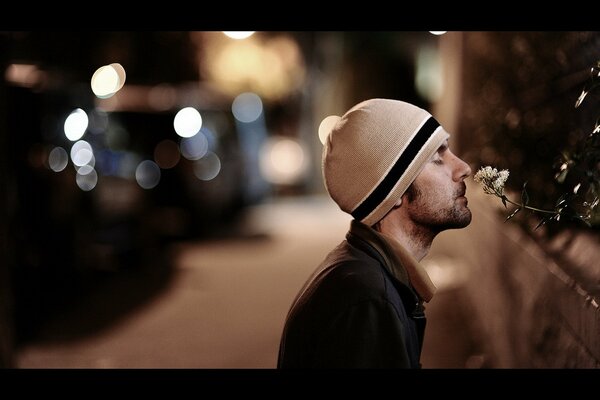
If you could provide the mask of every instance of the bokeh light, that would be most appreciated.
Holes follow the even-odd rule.
[[[155,147],[154,152],[154,159],[158,166],[163,169],[169,169],[174,167],[179,162],[180,158],[180,154],[178,145],[174,141],[167,139],[160,141]],[[201,135],[197,135],[193,137],[200,136]],[[186,140],[192,140],[192,138]]]
[[[27,152],[27,159],[30,166],[34,168],[41,168],[47,166],[48,150],[46,146],[40,143],[33,143],[30,147]]]
[[[76,178],[76,183],[79,188],[84,191],[89,191],[96,187],[98,181],[98,177],[97,173],[93,167],[88,165],[80,167],[77,171]]]
[[[219,88],[229,95],[234,96],[245,91],[257,93],[262,99],[274,100],[281,99],[302,88],[306,75],[306,66],[302,51],[296,39],[286,34],[270,35],[262,37],[252,37],[246,40],[227,40],[218,33],[204,33],[202,59],[200,65],[202,75],[209,81],[214,82]]]
[[[117,74],[118,78],[118,83],[117,88],[115,92],[121,89],[124,85],[126,78],[126,74],[125,70],[121,64],[117,63],[112,63],[111,62],[110,67],[112,67]]]
[[[442,35],[448,32],[446,31],[428,31],[432,34],[437,36]]]
[[[84,135],[86,131],[88,126],[89,120],[88,116],[86,112],[80,108],[76,108],[78,109],[73,110],[66,119],[64,125],[64,131],[65,135],[69,140],[74,141],[78,140]]]
[[[75,152],[77,153],[73,155],[72,160],[73,164],[77,167],[83,166],[86,165],[93,165],[94,161],[93,162],[94,158],[93,152],[89,149],[85,148],[83,148]]]
[[[82,166],[88,164],[92,160],[93,156],[93,150],[89,142],[84,140],[80,140],[73,144],[71,148],[70,154],[72,162],[76,166]]]
[[[31,88],[43,84],[46,78],[46,74],[35,65],[29,64],[11,64],[6,68],[5,75],[5,80],[13,84]]]
[[[106,98],[112,96],[116,91],[119,84],[119,78],[118,74],[114,68],[107,65],[103,66],[96,70],[92,77],[91,82],[91,87],[93,92],[97,97],[102,98]]]
[[[139,163],[135,171],[135,179],[139,186],[145,189],[151,189],[157,186],[160,180],[161,176],[160,167],[154,162],[150,160],[145,160]]]
[[[214,131],[205,126],[200,131],[207,140],[208,142],[208,150],[215,152],[217,152],[217,151],[219,147],[219,140],[217,136]]]
[[[180,148],[181,153],[186,159],[191,160],[197,160],[205,156],[209,148],[208,140],[201,130],[198,134],[190,138],[185,138],[181,139]]]
[[[415,87],[419,95],[431,102],[437,101],[443,93],[444,85],[441,62],[439,53],[436,48],[428,46],[423,46],[418,51],[416,61],[415,83]]]
[[[178,135],[185,138],[195,136],[201,128],[202,124],[202,118],[199,112],[195,108],[191,107],[186,107],[177,112],[174,118],[174,122],[173,123],[175,131]]]
[[[238,40],[245,39],[251,36],[256,32],[254,31],[223,31],[223,34],[230,38]]]
[[[50,152],[48,156],[48,165],[51,170],[55,172],[59,172],[65,169],[68,164],[69,157],[67,151],[63,148],[58,146],[53,148]]]
[[[261,149],[260,162],[260,170],[266,180],[276,184],[294,184],[302,177],[306,170],[305,154],[301,145],[295,139],[280,137],[272,137],[267,140]]]
[[[249,123],[258,119],[263,111],[263,106],[262,101],[256,93],[246,92],[237,96],[232,103],[232,112],[235,118],[240,122]]]
[[[337,122],[342,118],[335,115],[331,115],[324,118],[320,124],[318,130],[318,135],[321,143],[324,144],[328,136]]]
[[[219,173],[221,169],[221,161],[217,154],[213,152],[208,152],[205,156],[198,160],[194,162],[193,167],[193,171],[195,176],[199,179],[204,181],[208,181],[214,179]]]
[[[105,99],[111,97],[124,86],[126,76],[124,68],[119,63],[113,63],[111,64],[102,66],[96,70],[91,79],[91,87],[93,92],[98,98]]]

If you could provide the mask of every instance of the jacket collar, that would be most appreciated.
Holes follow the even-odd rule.
[[[392,276],[405,285],[413,288],[422,300],[429,302],[435,293],[436,288],[426,271],[410,253],[394,238],[376,231],[370,227],[356,220],[351,220],[350,229],[346,237],[349,241],[353,235],[357,237],[368,244],[378,255],[384,266]]]

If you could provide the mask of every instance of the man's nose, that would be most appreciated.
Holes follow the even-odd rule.
[[[457,181],[463,180],[469,176],[471,175],[472,171],[470,166],[464,161],[460,158],[455,156],[455,160],[456,164],[454,174],[454,179]]]

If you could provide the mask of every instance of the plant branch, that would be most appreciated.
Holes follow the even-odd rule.
[[[537,212],[552,214],[556,214],[557,212],[558,211],[547,210],[534,207],[515,202],[511,200],[504,195],[501,195],[501,197],[504,201],[516,206],[520,208],[522,208]]]

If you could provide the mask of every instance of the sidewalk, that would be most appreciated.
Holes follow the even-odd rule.
[[[331,248],[342,240],[351,219],[339,210],[327,197],[310,197],[284,200],[249,209],[241,230],[230,238],[178,243],[170,246],[168,255],[174,265],[171,271],[134,271],[121,277],[103,291],[99,291],[47,324],[40,338],[17,349],[17,368],[159,368],[262,369],[275,367],[280,334],[289,305],[304,281]],[[424,262],[438,288],[438,293],[427,307],[428,325],[422,361],[424,368],[462,368],[476,365],[476,346],[466,329],[460,286],[462,278],[459,263],[443,255],[444,243],[451,246],[451,236],[445,236],[439,247],[435,247]],[[155,293],[145,301],[98,328],[76,335],[67,332],[83,332],[82,326],[94,327],[94,319],[102,317],[103,304],[117,306],[143,290],[142,282],[152,282]]]

